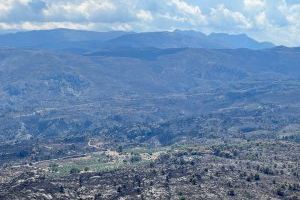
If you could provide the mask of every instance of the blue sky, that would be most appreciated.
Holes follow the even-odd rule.
[[[156,31],[180,29],[189,29],[201,31],[205,33],[218,32],[235,33],[245,33],[254,38],[260,41],[270,41],[276,44],[281,44],[289,46],[300,46],[300,0],[189,0],[0,0],[0,31],[5,32],[19,30],[32,30],[41,29],[64,28],[83,29],[101,31],[115,30],[134,31]]]

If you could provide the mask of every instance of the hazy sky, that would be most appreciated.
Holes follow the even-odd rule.
[[[139,31],[158,31],[163,30],[186,29],[198,30],[206,33],[215,32],[240,33],[245,33],[261,41],[265,40],[280,44],[291,46],[300,46],[300,0],[0,0],[0,30],[3,32],[14,30],[23,30],[65,28],[84,29],[101,31],[114,30]]]

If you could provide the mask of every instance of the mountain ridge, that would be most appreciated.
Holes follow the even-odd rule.
[[[108,32],[100,32],[79,30],[65,29],[53,29],[51,30],[42,30],[23,32],[12,33],[0,35],[0,47],[30,48],[35,49],[47,49],[57,51],[65,51],[73,53],[86,53],[101,49],[132,48],[156,48],[160,49],[173,48],[197,48],[220,49],[234,49],[239,48],[260,49],[271,48],[275,45],[265,42],[259,42],[245,35],[231,35],[223,33],[214,33],[207,35],[203,33],[195,31],[186,31],[176,30],[172,32],[168,31],[156,32],[139,32],[141,33],[131,32],[114,31]]]

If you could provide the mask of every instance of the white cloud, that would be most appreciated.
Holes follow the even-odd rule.
[[[232,11],[227,8],[222,4],[217,6],[217,8],[212,8],[210,14],[210,20],[213,25],[220,30],[227,30],[227,31],[231,29],[234,33],[234,30],[249,29],[252,27],[252,22],[241,13],[236,11]]]
[[[47,29],[63,27],[64,28],[87,29],[103,31],[108,30],[120,30],[151,31],[181,29],[191,29],[208,32],[217,32],[246,33],[260,40],[270,40],[274,42],[289,45],[300,45],[300,0],[234,0],[213,0],[148,0],[0,0],[0,30],[16,30]]]
[[[300,4],[298,4],[288,5],[284,0],[280,6],[279,4],[279,11],[280,11],[282,15],[284,15],[287,21],[290,25],[298,26],[300,29]]]
[[[89,23],[83,23],[85,24],[66,22],[42,22],[44,23],[38,22],[31,22],[11,23],[5,23],[1,22],[0,25],[0,29],[9,30],[43,30],[59,28],[79,29],[85,30],[92,29],[93,29],[94,25],[95,24]]]
[[[170,0],[170,3],[174,5],[180,13],[187,17],[189,17],[190,21],[194,24],[199,24],[204,23],[206,22],[206,18],[203,14],[199,6],[191,5],[186,2],[182,0]]]
[[[197,6],[194,6],[190,5],[184,1],[182,0],[171,0],[171,3],[175,5],[176,5],[177,8],[184,13],[192,15],[197,15],[201,17],[203,17],[201,9]]]
[[[256,9],[256,10],[264,8],[265,6],[266,5],[264,0],[244,0],[244,5],[246,10],[249,10]]]
[[[260,27],[264,27],[269,24],[269,21],[268,21],[266,13],[264,11],[255,16],[255,21],[257,26]]]
[[[112,3],[109,1],[105,0],[101,1],[93,0],[88,0],[84,1],[81,1],[77,3],[76,3],[69,1],[62,1],[58,3],[52,4],[49,5],[47,10],[44,10],[44,15],[47,19],[57,21],[64,21],[68,20],[79,21],[103,21],[107,20],[108,16],[115,13],[117,11],[117,7]]]
[[[43,16],[41,12],[42,10],[46,8],[46,5],[44,1],[40,0],[0,0],[0,22],[10,22],[12,23],[30,21],[41,21],[43,20]]]
[[[1,19],[7,15],[11,7],[9,3],[8,2],[4,2],[0,4],[0,19]]]
[[[151,12],[146,10],[141,10],[137,12],[137,17],[142,20],[145,21],[153,21],[153,17]]]

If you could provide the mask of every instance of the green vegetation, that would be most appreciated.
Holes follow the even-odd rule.
[[[130,160],[132,163],[140,162],[142,159],[140,155],[139,154],[136,154],[132,155],[132,156]]]
[[[70,174],[76,174],[80,173],[81,170],[77,168],[73,167],[75,168],[71,168],[70,170]]]
[[[82,172],[99,172],[110,171],[123,168],[146,164],[152,162],[149,160],[143,160],[141,155],[134,150],[132,150],[130,154],[125,153],[115,157],[111,157],[107,155],[103,154],[99,154],[95,153],[85,158],[75,159],[66,160],[59,162],[59,165],[55,163],[49,165],[49,171],[52,175],[65,176],[69,174],[76,174]],[[127,156],[128,158],[130,160],[127,160]],[[138,151],[141,152],[143,151]]]
[[[55,173],[59,171],[59,165],[55,163],[51,163],[49,166],[49,171]]]

